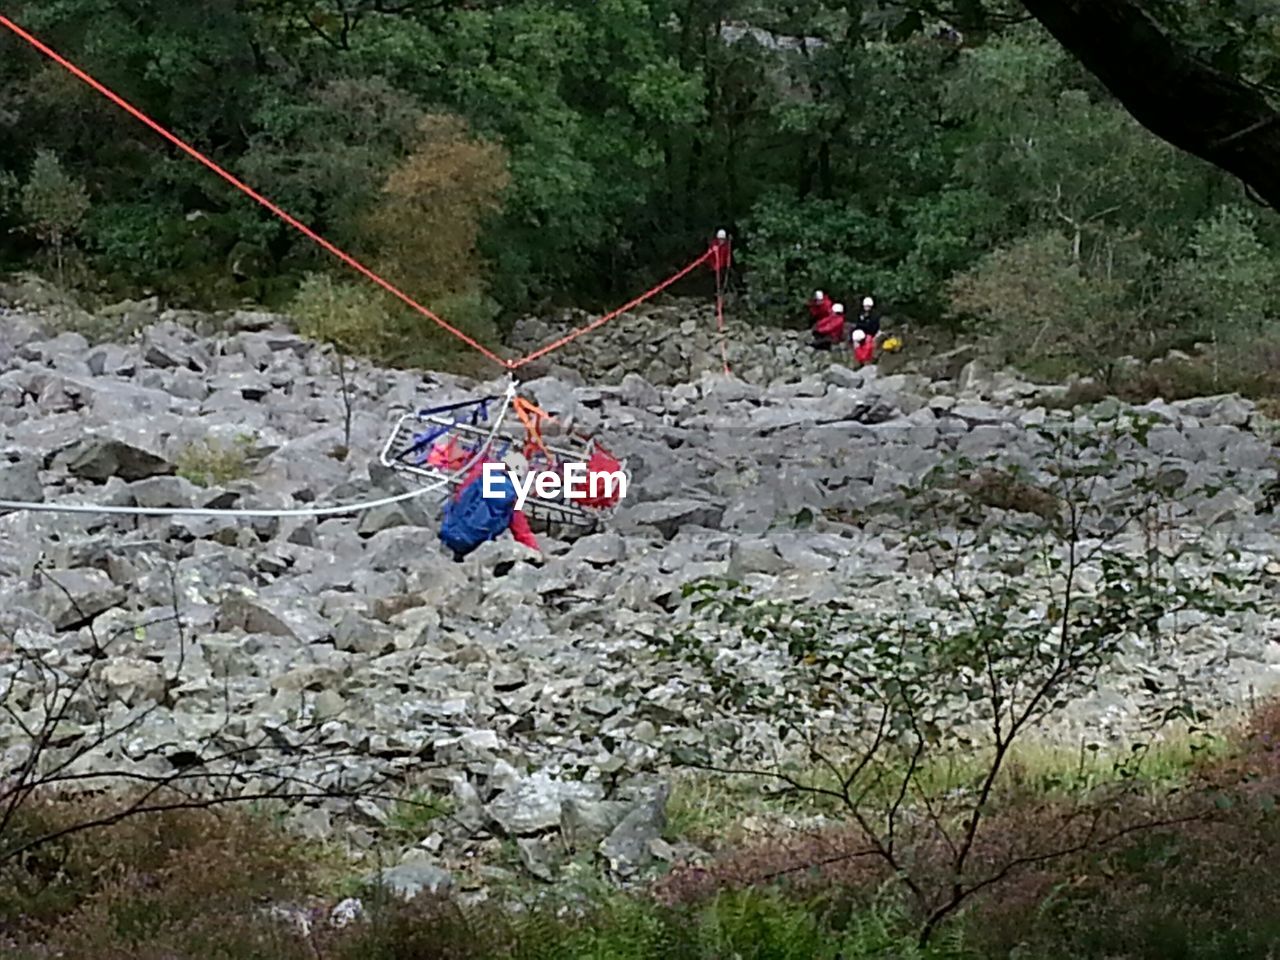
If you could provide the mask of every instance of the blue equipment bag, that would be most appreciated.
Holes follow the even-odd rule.
[[[439,536],[444,545],[458,554],[465,555],[486,541],[496,539],[509,527],[514,514],[517,495],[515,486],[505,474],[495,486],[500,497],[484,498],[484,476],[478,476],[460,492],[456,500],[450,500],[446,505]]]

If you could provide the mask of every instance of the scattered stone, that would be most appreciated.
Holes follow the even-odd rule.
[[[485,807],[487,814],[507,836],[519,836],[536,834],[559,826],[563,802],[570,799],[590,801],[602,799],[603,792],[598,785],[555,780],[542,771],[505,790]]]
[[[437,894],[445,893],[453,889],[453,877],[449,871],[439,866],[423,861],[412,861],[387,868],[365,879],[368,886],[380,886],[393,896],[405,901],[411,901],[422,893]]]
[[[42,503],[45,499],[44,489],[41,482],[37,466],[32,460],[0,466],[0,499],[11,501],[18,501],[30,503]],[[0,511],[1,515],[10,511]]]
[[[38,686],[11,668],[18,650],[61,678],[87,669],[91,693],[54,731],[60,745],[137,714],[140,723],[76,761],[75,774],[122,770],[158,777],[208,760],[208,738],[232,753],[250,744],[318,792],[429,790],[442,807],[411,828],[414,857],[380,874],[399,895],[514,881],[515,872],[473,862],[513,849],[521,873],[549,883],[592,857],[618,880],[640,879],[659,862],[702,856],[687,844],[663,839],[668,759],[679,750],[731,759],[777,747],[777,724],[731,698],[710,696],[690,669],[664,651],[677,632],[760,688],[790,689],[793,662],[768,643],[700,623],[686,585],[702,577],[742,581],[767,599],[884,611],[885,590],[910,613],[933,618],[932,557],[909,549],[890,507],[946,455],[998,456],[1027,470],[1023,484],[1001,487],[972,472],[994,529],[1054,512],[1035,492],[1050,482],[1037,429],[1063,421],[1054,392],[982,366],[971,347],[910,363],[919,373],[856,368],[804,346],[803,335],[750,326],[731,339],[732,376],[722,373],[715,315],[702,304],[672,301],[626,314],[532,368],[524,393],[561,419],[545,431],[554,444],[571,428],[596,435],[629,466],[629,495],[596,531],[535,521],[541,556],[500,537],[456,564],[437,540],[439,497],[423,497],[355,515],[248,519],[13,512],[0,514],[0,687],[27,724],[40,721]],[[386,370],[350,361],[351,451],[332,355],[295,334],[288,318],[250,311],[219,317],[122,305],[142,326],[128,345],[89,346],[45,314],[0,313],[0,499],[146,506],[308,508],[396,494],[413,483],[377,462],[386,431],[400,411],[504,389],[450,375]],[[1123,451],[1147,476],[1186,480],[1187,492],[1160,530],[1172,542],[1239,545],[1241,570],[1280,571],[1280,518],[1258,510],[1275,477],[1275,450],[1250,402],[1229,395],[1143,406],[1160,420],[1147,448]],[[1137,649],[1061,717],[1061,736],[1120,737],[1140,721],[1149,690],[1178,690],[1199,707],[1265,696],[1280,684],[1279,618],[1268,603],[1240,618],[1163,617],[1161,651]],[[373,854],[396,819],[391,801],[370,797],[293,802],[287,819],[301,835]],[[534,349],[588,320],[576,311],[515,324],[513,349]],[[22,756],[22,729],[0,716],[0,776]],[[1001,556],[966,567],[966,576],[1017,575],[1018,559]],[[231,778],[247,794],[271,787],[264,767]],[[817,732],[842,721],[814,707],[804,718]],[[1093,419],[1128,408],[1113,400],[1084,415]],[[358,900],[337,915],[355,920]]]
[[[647,791],[598,848],[614,874],[623,878],[631,877],[649,864],[653,857],[652,844],[660,839],[666,824],[666,807],[670,794],[670,784],[661,783]]]

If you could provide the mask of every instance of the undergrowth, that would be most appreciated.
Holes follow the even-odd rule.
[[[1127,403],[1142,404],[1158,399],[1170,402],[1229,393],[1237,393],[1272,409],[1280,399],[1280,342],[1260,342],[1249,356],[1229,359],[1215,356],[1213,352],[1167,357],[1141,364],[1112,370],[1109,375],[1081,380],[1071,384],[1061,396],[1049,402],[1045,406],[1067,409],[1090,405],[1112,396]],[[1065,371],[1058,370],[1047,379],[1061,380]]]
[[[923,947],[918,944],[918,919],[884,870],[862,858],[839,859],[859,842],[851,827],[736,836],[711,867],[679,866],[646,893],[599,892],[584,903],[544,898],[518,911],[492,902],[466,907],[446,897],[426,895],[404,904],[381,892],[365,898],[366,917],[340,929],[326,922],[333,899],[312,900],[330,866],[316,850],[286,835],[279,820],[248,810],[180,810],[82,832],[0,863],[0,952],[14,960],[141,958],[145,960],[702,960],[854,960],[873,957],[924,960],[1183,958],[1187,960],[1264,960],[1280,937],[1280,893],[1270,881],[1280,863],[1280,822],[1275,801],[1280,791],[1280,708],[1267,708],[1241,734],[1207,743],[1192,737],[1168,741],[1133,768],[1152,780],[1145,806],[1168,815],[1170,825],[1053,864],[1016,871]],[[1054,831],[1059,801],[1129,772],[1123,754],[1029,744],[1010,764],[991,820],[1000,839],[978,855],[998,856],[997,847]],[[696,832],[730,836],[733,818],[709,779],[682,779],[673,798],[673,821]],[[26,804],[4,833],[5,844],[107,812],[108,799],[43,799]],[[752,804],[758,798],[739,783],[733,801]],[[1215,814],[1179,821],[1178,814],[1206,806]],[[307,931],[298,924],[297,911],[310,918]],[[293,919],[272,907],[296,907]]]

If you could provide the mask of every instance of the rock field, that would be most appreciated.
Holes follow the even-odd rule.
[[[880,529],[832,520],[834,511],[873,510],[950,452],[1034,451],[1027,426],[1054,417],[1039,402],[1051,391],[971,364],[951,381],[858,369],[802,346],[801,334],[753,329],[734,336],[735,379],[724,378],[706,305],[675,302],[620,319],[548,360],[522,393],[602,440],[629,463],[630,495],[603,532],[541,536],[543,560],[504,537],[455,564],[436,539],[438,495],[346,517],[286,519],[163,518],[12,512],[0,518],[0,696],[13,712],[0,718],[0,780],[19,766],[46,715],[42,690],[83,675],[48,749],[78,774],[116,772],[161,777],[204,760],[219,789],[257,793],[287,774],[296,789],[335,792],[379,782],[378,796],[296,798],[295,823],[317,837],[337,832],[366,845],[389,814],[384,796],[427,786],[449,796],[449,814],[423,826],[420,844],[388,876],[401,889],[453,884],[467,856],[494,837],[512,841],[530,874],[550,880],[563,848],[592,849],[616,877],[681,853],[660,840],[670,749],[705,744],[729,721],[748,739],[773,737],[771,722],[713,704],[687,666],[657,656],[649,643],[689,616],[680,587],[701,576],[735,575],[774,598],[835,597],[884,585],[911,597],[915,574],[899,541]],[[409,490],[376,459],[396,412],[470,396],[478,387],[456,377],[358,367],[353,375],[352,455],[342,460],[344,405],[332,355],[295,334],[286,318],[247,311],[214,318],[134,304],[145,323],[131,341],[93,347],[77,333],[49,333],[38,310],[16,299],[0,309],[0,499],[150,506],[291,508],[348,503]],[[1264,484],[1275,477],[1274,450],[1251,403],[1232,396],[1146,405],[1162,422],[1152,433],[1151,454],[1226,487],[1187,501],[1183,524],[1195,535],[1237,542],[1243,566],[1277,579],[1280,519],[1254,510]],[[1152,679],[1175,678],[1197,702],[1223,709],[1269,692],[1280,675],[1279,617],[1271,609],[1197,627],[1175,648],[1121,670],[1063,717],[1070,736],[1123,732]],[[202,486],[183,476],[202,448],[244,459],[246,475]],[[512,339],[515,350],[545,342],[575,317],[522,322]],[[816,520],[800,529],[790,520],[807,508]]]

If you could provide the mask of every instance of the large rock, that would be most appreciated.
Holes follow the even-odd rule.
[[[97,569],[53,569],[38,572],[27,589],[15,597],[14,602],[42,616],[60,630],[75,629],[90,622],[103,612],[124,602],[128,593],[114,584],[106,573]]]
[[[17,501],[31,503],[41,503],[45,501],[44,487],[41,482],[37,465],[30,460],[18,463],[0,466],[0,500]]]
[[[159,703],[166,693],[166,681],[161,665],[151,661],[123,658],[109,661],[101,670],[101,679],[112,694],[130,706],[136,706],[143,703]]]
[[[605,532],[587,536],[575,541],[568,555],[570,559],[601,566],[614,564],[626,559],[626,541],[614,532]]]
[[[423,893],[440,894],[448,892],[453,886],[453,877],[447,869],[423,860],[412,860],[383,870],[365,879],[368,886],[380,886],[392,895],[404,901],[411,901]]]
[[[563,803],[569,799],[590,802],[602,799],[603,792],[599,785],[553,779],[544,772],[538,772],[503,791],[486,806],[486,814],[508,836],[533,835],[560,826]]]
[[[220,631],[235,630],[289,638],[305,644],[319,643],[333,639],[333,627],[312,609],[310,599],[303,595],[291,597],[274,597],[252,596],[239,592],[230,594],[222,603],[218,615],[217,627]]]
[[[624,878],[633,876],[653,860],[653,844],[660,839],[666,824],[666,807],[670,794],[670,786],[664,782],[648,789],[599,847],[599,851],[614,874]]]
[[[620,394],[624,402],[632,406],[644,408],[660,405],[662,401],[661,395],[657,388],[642,377],[636,374],[627,374],[622,380]]]
[[[730,548],[728,575],[732,578],[741,578],[749,574],[758,573],[772,574],[780,572],[788,568],[788,564],[783,559],[772,542],[764,540],[734,540]]]
[[[620,522],[632,528],[650,527],[660,531],[663,537],[669,540],[684,526],[693,525],[714,528],[718,527],[725,511],[724,505],[686,499],[677,499],[654,503],[644,503],[629,509],[619,517]]]
[[[633,804],[623,801],[588,801],[569,798],[562,801],[560,827],[562,839],[571,850],[583,850],[591,848],[607,838],[632,810]]]
[[[103,482],[112,477],[117,477],[126,481],[135,481],[149,477],[172,474],[174,470],[174,465],[156,453],[117,439],[102,437],[89,437],[75,443],[70,449],[62,451],[58,457],[64,464],[67,471],[77,477]]]
[[[377,655],[395,649],[395,633],[384,625],[363,617],[354,610],[348,609],[343,615],[333,632],[335,647],[339,650],[369,655]]]

